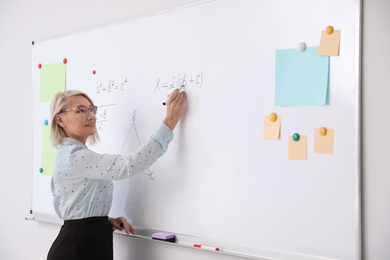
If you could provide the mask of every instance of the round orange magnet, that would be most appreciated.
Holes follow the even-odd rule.
[[[327,133],[327,129],[325,127],[321,127],[319,130],[320,135],[325,136]]]
[[[269,116],[269,118],[271,122],[275,122],[277,118],[277,117],[276,113],[271,113]]]
[[[334,30],[333,27],[334,26],[327,26],[326,29],[326,33],[328,34],[332,34]]]

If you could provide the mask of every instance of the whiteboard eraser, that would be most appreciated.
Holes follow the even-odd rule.
[[[156,233],[152,234],[152,239],[160,240],[170,242],[175,242],[175,235],[173,234],[167,233],[163,233],[159,232],[161,233]]]

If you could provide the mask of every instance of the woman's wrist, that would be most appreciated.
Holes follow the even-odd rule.
[[[168,126],[171,130],[172,131],[173,131],[177,124],[177,121],[167,118],[166,117],[163,121],[164,124]]]

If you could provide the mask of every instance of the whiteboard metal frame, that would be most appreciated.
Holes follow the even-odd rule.
[[[363,236],[362,229],[362,152],[361,144],[362,142],[362,74],[362,50],[361,46],[362,40],[362,27],[363,21],[362,17],[363,9],[363,0],[355,0],[356,4],[356,30],[355,34],[356,46],[355,59],[356,57],[355,71],[356,75],[355,90],[355,143],[357,148],[355,152],[356,162],[355,166],[356,168],[355,173],[357,177],[357,182],[355,191],[357,200],[355,204],[357,220],[357,225],[356,230],[357,234],[357,254],[360,260],[363,252],[362,243]],[[246,246],[242,245],[235,246],[230,244],[222,243],[218,243],[222,251],[209,253],[214,254],[223,254],[236,256],[250,259],[271,260],[279,260],[283,259],[296,260],[336,260],[336,259],[284,251],[265,248],[253,248],[253,250]],[[115,22],[83,29],[75,32],[62,34],[47,38],[38,40],[32,42],[32,57],[34,57],[34,44],[39,43],[103,28],[115,25],[134,21],[194,6],[216,1],[217,0],[203,0],[197,2],[168,9]],[[151,230],[140,227],[136,227],[138,235],[128,235],[123,231],[115,230],[114,234],[128,237],[132,239],[140,239],[157,243],[163,243],[172,246],[178,246],[188,248],[195,250],[200,250],[193,247],[194,242],[198,242],[199,239],[208,240],[204,238],[199,238],[188,235],[175,234],[177,243],[170,243],[152,239],[150,234],[160,231],[156,230]],[[58,218],[56,219],[43,213],[33,212],[32,208],[33,204],[33,180],[31,183],[32,189],[30,202],[31,206],[29,212],[24,219],[28,220],[51,224],[62,225],[63,221]],[[32,96],[34,104],[34,73],[32,73]],[[259,255],[259,251],[274,256],[268,257]],[[34,107],[33,105],[31,121],[34,125]],[[32,71],[34,65],[32,60]],[[32,133],[32,140],[35,135]],[[34,179],[34,171],[32,177]]]
[[[359,259],[362,259],[363,251],[362,241],[363,237],[362,230],[363,230],[362,223],[362,159],[362,151],[361,147],[362,141],[362,137],[361,133],[362,129],[362,74],[362,50],[361,46],[362,40],[362,29],[363,21],[362,17],[363,9],[363,0],[356,0],[356,26],[357,26],[355,38],[356,42],[356,63],[355,72],[357,76],[356,81],[356,97],[355,104],[356,108],[355,115],[355,126],[356,132],[355,134],[356,138],[355,140],[357,148],[356,151],[356,174],[357,178],[356,191],[356,215],[358,216],[357,227],[357,238],[358,236],[357,246]]]

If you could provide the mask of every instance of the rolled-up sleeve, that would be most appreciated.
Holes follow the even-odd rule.
[[[171,142],[174,136],[173,133],[169,127],[163,123],[162,123],[156,131],[152,134],[151,138],[152,138],[159,141],[161,143],[162,147],[162,152],[164,153],[167,151],[169,143]]]

